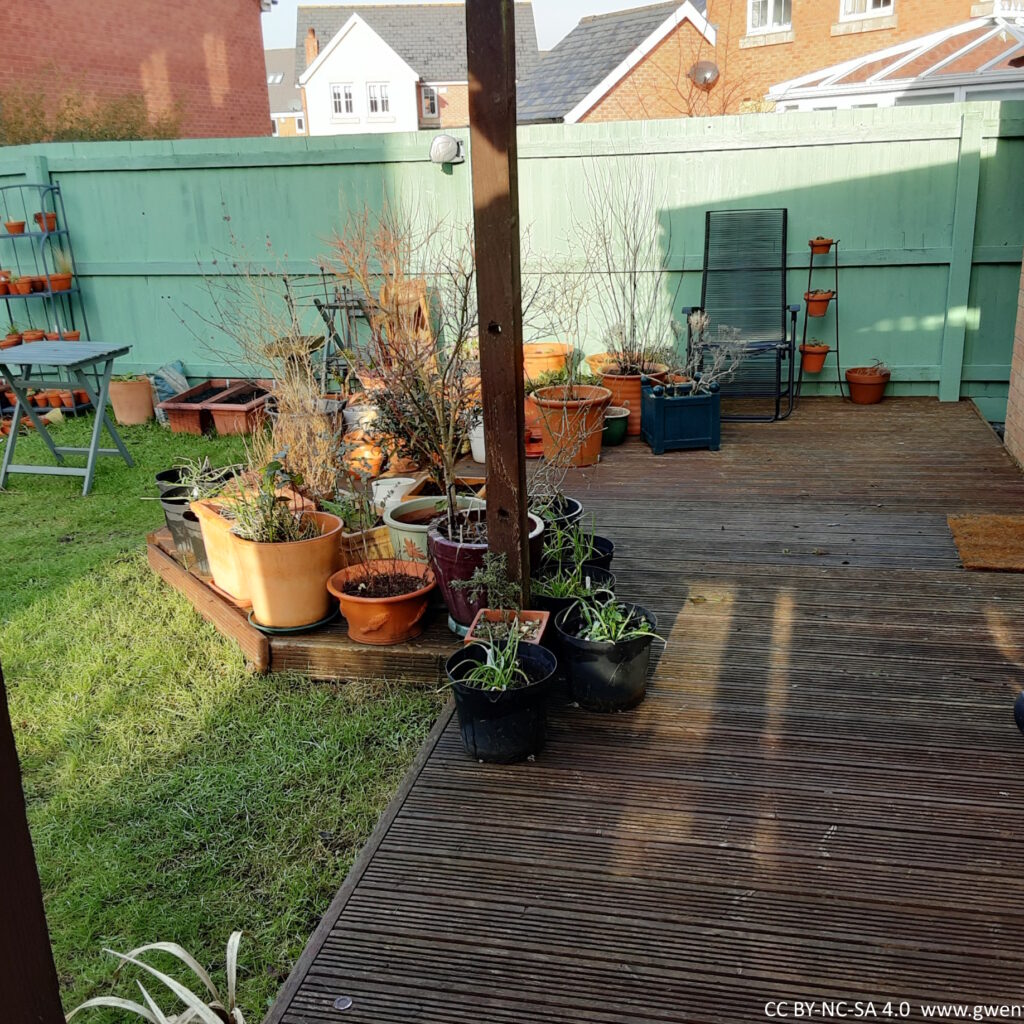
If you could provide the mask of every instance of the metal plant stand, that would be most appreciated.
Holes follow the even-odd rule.
[[[22,344],[0,351],[0,370],[7,379],[7,386],[16,396],[12,422],[0,471],[0,488],[4,487],[11,472],[84,477],[82,495],[88,495],[92,485],[97,457],[101,455],[121,456],[130,467],[134,462],[106,411],[109,386],[115,359],[130,352],[130,346],[90,342],[70,343],[57,341]],[[50,385],[42,376],[49,369],[65,370],[77,387],[85,391],[96,412],[89,447],[58,447],[49,435],[45,421],[38,415],[26,393],[30,388]],[[23,413],[28,417],[57,462],[56,466],[14,464],[20,418]],[[87,463],[84,468],[64,465],[64,455],[86,455]],[[102,430],[105,425],[115,445],[113,449],[99,447]],[[90,373],[96,378],[97,385],[90,378]]]
[[[830,253],[816,254],[825,258],[831,254],[833,258],[834,290],[834,306],[832,310],[834,322],[835,356],[836,372],[840,395],[846,398],[840,363],[839,288],[839,259],[838,255],[840,240],[835,238],[830,247]],[[811,293],[814,274],[816,268],[815,263],[816,255],[810,241],[811,250],[809,262],[807,292]],[[804,307],[802,338],[801,346],[806,345],[809,325],[809,303],[805,298]],[[803,377],[803,360],[801,352],[801,362],[796,391],[798,402],[801,394]],[[827,265],[817,269],[828,270]]]

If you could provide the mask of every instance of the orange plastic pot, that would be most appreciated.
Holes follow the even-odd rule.
[[[22,333],[22,342],[27,343],[43,341],[45,337],[45,332],[41,330],[29,330]]]
[[[523,346],[524,370],[524,376],[529,379],[535,379],[546,373],[555,373],[565,369],[568,357],[572,350],[571,346],[563,343],[547,342],[531,343]]]
[[[72,274],[68,273],[57,273],[49,275],[49,285],[52,292],[66,291],[70,290],[72,282]]]
[[[612,393],[612,404],[618,407],[626,407],[629,411],[629,415],[626,434],[630,436],[639,436],[641,432],[641,421],[642,399],[641,375],[624,375],[604,372],[602,376],[602,385]],[[663,382],[668,371],[668,367],[662,364],[656,364],[647,376]]]
[[[610,353],[605,352],[603,353],[598,353],[587,356],[585,360],[592,374],[599,376],[603,375],[616,361],[614,356]]]
[[[608,388],[582,385],[572,387],[560,386],[539,389],[534,395],[534,400],[541,413],[541,430],[545,458],[561,465],[580,467],[593,465],[598,461],[602,445],[604,411],[611,402],[612,394]]]
[[[347,622],[350,639],[357,643],[378,646],[394,645],[410,639],[422,633],[422,620],[428,608],[431,592],[435,586],[435,577],[429,566],[424,563],[388,560],[349,566],[334,574],[327,583],[327,588],[338,600],[341,611]],[[396,572],[419,578],[424,585],[414,591],[400,596],[388,598],[365,598],[346,594],[343,589],[348,582],[365,577],[371,570]]]
[[[20,277],[16,280],[12,279],[8,285],[10,294],[27,295],[32,292],[32,279],[29,277]]]
[[[154,417],[154,410],[152,398],[152,388],[147,378],[139,378],[134,380],[124,381],[112,381],[109,386],[109,397],[118,425],[136,425],[145,423]]]
[[[809,240],[809,245],[813,255],[823,255],[828,253],[834,243],[834,239],[817,236],[816,238]]]
[[[9,221],[4,224],[6,229],[10,234],[23,234],[25,230],[25,221]]]
[[[247,606],[251,604],[249,585],[241,570],[235,543],[238,539],[231,532],[232,522],[219,513],[224,503],[211,500],[202,500],[191,503],[190,507],[199,520],[203,540],[214,584],[228,597],[240,605]]]
[[[849,386],[851,401],[855,404],[875,404],[883,400],[885,388],[890,380],[891,373],[888,369],[880,370],[870,367],[847,369],[845,376]]]
[[[830,302],[836,296],[834,291],[810,291],[805,293],[804,297],[807,304],[807,312],[809,317],[822,317],[826,315]]]
[[[249,586],[253,618],[258,625],[282,629],[300,628],[318,623],[328,616],[331,605],[327,582],[337,570],[340,559],[340,536],[342,524],[338,517],[322,512],[306,512],[305,516],[315,519],[320,529],[320,535],[309,540],[275,543],[254,542],[232,535],[239,567]]]
[[[533,434],[539,434],[541,430],[541,414],[539,409],[534,400],[532,395],[526,395],[524,402],[524,410],[525,430],[527,437]]]
[[[819,373],[823,368],[827,355],[830,350],[828,345],[801,344],[800,349],[802,356],[802,370],[806,373]]]

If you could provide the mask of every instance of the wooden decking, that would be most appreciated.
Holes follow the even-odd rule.
[[[961,571],[945,521],[947,512],[1024,509],[1024,480],[971,406],[904,399],[865,409],[822,399],[804,403],[788,424],[727,426],[722,452],[652,456],[638,443],[617,451],[571,486],[615,542],[619,594],[652,607],[668,640],[645,703],[630,713],[604,716],[561,705],[552,708],[549,745],[537,762],[505,767],[479,765],[463,755],[455,721],[444,715],[268,1016],[270,1024],[477,1022],[484,1024],[757,1021],[769,1000],[874,1000],[880,1019],[885,1001],[907,1000],[916,1020],[921,1002],[1024,1003],[1024,884],[1020,883],[1024,744],[1012,721],[1011,700],[1024,681],[1024,576]]]

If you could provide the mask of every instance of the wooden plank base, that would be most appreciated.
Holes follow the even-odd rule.
[[[1024,889],[1019,882],[1024,746],[1010,707],[1024,676],[1024,576],[960,570],[944,517],[952,511],[1021,511],[1024,479],[970,405],[895,399],[873,407],[806,399],[786,424],[724,424],[721,452],[674,453],[656,459],[638,442],[610,452],[599,467],[576,474],[569,487],[614,542],[619,594],[653,608],[668,643],[658,660],[646,702],[626,714],[594,715],[555,699],[546,751],[532,763],[487,767],[466,758],[450,710],[444,715],[269,1013],[268,1024],[457,1024],[598,1024],[757,1021],[771,1000],[817,1000],[825,1000],[874,1000],[876,1018],[905,999],[915,1020],[923,1003],[1024,1003]]]

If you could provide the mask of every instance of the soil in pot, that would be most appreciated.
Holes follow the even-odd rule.
[[[349,637],[356,643],[378,646],[398,644],[422,633],[422,620],[428,608],[431,592],[436,584],[433,572],[425,563],[396,560],[387,560],[352,565],[334,574],[327,583],[328,590],[338,599],[341,611],[347,621]]]
[[[600,456],[604,411],[611,402],[612,394],[607,388],[584,385],[570,386],[557,386],[538,389],[533,396],[535,403],[540,410],[544,457],[560,466],[584,467],[596,464]]]
[[[626,437],[639,436],[641,432],[642,404],[642,381],[644,376],[663,382],[669,368],[661,363],[649,366],[649,373],[628,373],[608,372],[615,367],[606,368],[602,375],[602,385],[611,391],[611,404],[617,407],[623,407],[629,410],[626,431]]]
[[[875,404],[883,400],[885,389],[890,379],[891,374],[889,370],[873,367],[849,368],[844,375],[849,385],[851,401],[855,404]]]
[[[154,417],[154,410],[152,396],[152,388],[147,377],[121,381],[111,381],[108,394],[118,425],[137,425],[145,423]]]
[[[336,571],[340,555],[341,519],[324,512],[305,512],[304,517],[315,519],[320,531],[319,535],[306,540],[272,543],[260,543],[233,536],[240,571],[248,581],[254,619],[258,625],[278,629],[293,629],[317,623],[327,617],[331,607],[327,586],[328,581]]]
[[[564,657],[564,665],[571,696],[581,707],[597,711],[624,710],[635,706],[643,700],[646,692],[651,650],[658,623],[653,613],[635,605],[618,605],[636,620],[641,618],[649,624],[650,632],[614,643],[595,642],[583,639],[578,635],[585,622],[579,608],[569,608],[555,618],[555,626]]]
[[[548,690],[557,667],[555,655],[546,648],[524,643],[517,648],[516,659],[526,678],[521,686],[501,691],[482,690],[461,681],[473,668],[486,661],[488,650],[483,645],[472,644],[453,654],[446,663],[446,672],[452,685],[463,743],[468,754],[476,760],[494,763],[515,763],[542,752],[546,736],[546,704]]]
[[[830,350],[829,345],[808,343],[799,345],[802,356],[802,370],[806,373],[819,373],[823,369],[826,358]]]

